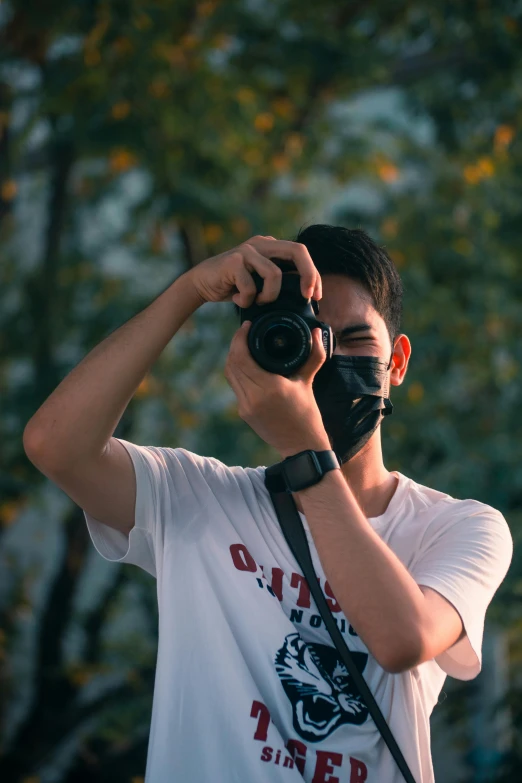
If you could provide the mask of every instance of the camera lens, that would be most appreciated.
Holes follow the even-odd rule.
[[[276,324],[268,329],[263,337],[263,347],[265,352],[269,357],[286,361],[294,357],[299,351],[301,340],[299,339],[300,335],[293,329],[281,324]]]
[[[251,354],[260,366],[269,371],[283,375],[289,375],[297,371],[306,361],[312,350],[311,332],[306,323],[298,314],[286,311],[275,311],[254,320],[248,336],[248,343]]]

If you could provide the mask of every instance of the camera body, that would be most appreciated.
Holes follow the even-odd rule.
[[[330,327],[316,318],[319,312],[319,303],[301,296],[300,275],[294,268],[285,270],[285,266],[289,263],[272,257],[271,261],[281,268],[283,273],[280,293],[275,301],[264,304],[253,303],[249,308],[239,308],[241,324],[246,320],[252,321],[248,336],[248,346],[254,360],[266,371],[287,377],[293,374],[307,362],[312,350],[312,330],[320,326],[322,333],[322,340],[326,355],[326,361],[330,359],[335,348],[336,340]],[[256,284],[257,294],[262,291],[264,280],[256,271],[250,272]]]

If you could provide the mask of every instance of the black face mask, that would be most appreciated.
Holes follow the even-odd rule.
[[[389,363],[382,359],[368,356],[349,356],[333,355],[317,372],[313,381],[313,392],[322,417],[324,426],[340,464],[347,462],[357,454],[371,437],[379,425],[383,417],[392,413],[393,406],[389,398],[389,372],[393,355],[393,351]]]

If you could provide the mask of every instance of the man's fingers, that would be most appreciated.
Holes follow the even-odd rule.
[[[239,292],[229,297],[235,304],[245,309],[254,303],[259,304],[275,301],[280,293],[282,274],[281,269],[255,247],[250,240],[240,246],[236,268],[234,272],[234,283]],[[263,286],[261,292],[257,292],[254,280],[251,274],[255,270],[263,279]]]
[[[261,254],[252,246],[247,243],[243,248],[243,252],[246,266],[249,271],[255,270],[263,279],[263,286],[261,291],[257,296],[255,300],[256,304],[264,304],[276,300],[280,293],[282,278],[282,270],[272,261]]]
[[[268,255],[272,258],[279,258],[293,261],[301,277],[301,290],[303,297],[310,298],[313,294],[316,299],[320,299],[322,295],[321,279],[308,250],[304,244],[285,240],[274,240],[261,236],[256,236],[248,241],[263,255]]]
[[[257,294],[257,291],[255,283],[252,277],[241,262],[237,267],[234,273],[234,283],[239,292],[232,296],[232,301],[240,307],[245,309],[253,303]]]

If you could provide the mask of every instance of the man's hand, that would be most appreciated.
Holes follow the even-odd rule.
[[[246,320],[233,336],[224,372],[226,379],[238,398],[238,413],[266,443],[274,447],[283,457],[290,456],[306,449],[329,450],[331,446],[312,389],[313,378],[324,362],[326,357],[321,338],[321,328],[315,328],[312,333],[312,351],[307,361],[298,372],[289,378],[266,371],[257,364],[250,353],[247,342],[247,337],[251,322]]]
[[[312,297],[318,301],[322,296],[322,285],[320,276],[305,245],[287,240],[279,240],[269,236],[255,236],[236,247],[199,263],[185,273],[193,283],[196,292],[202,302],[219,302],[232,301],[241,308],[246,308],[254,304],[265,304],[276,300],[281,289],[282,271],[271,259],[275,258],[290,261],[300,275],[301,295],[306,299]],[[251,273],[255,271],[263,278],[263,289],[259,294]]]

